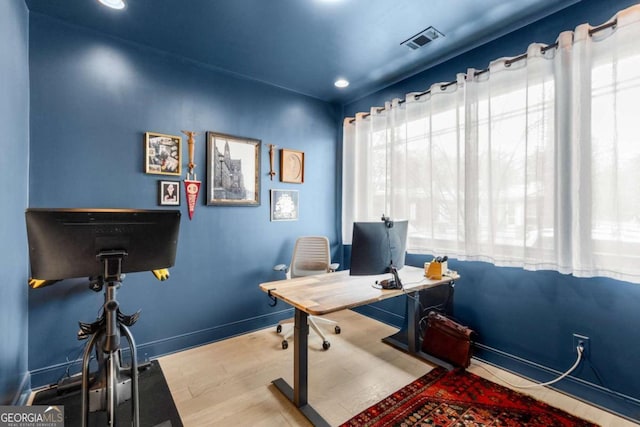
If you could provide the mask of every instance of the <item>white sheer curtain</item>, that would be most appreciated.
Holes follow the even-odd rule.
[[[605,28],[591,33],[592,27],[586,24],[559,35],[556,48],[532,43],[525,59],[504,58],[491,62],[488,71],[469,70],[451,83],[433,85],[427,94],[407,94],[405,100],[393,100],[381,108],[375,107],[344,121],[343,216],[343,242],[350,244],[353,221],[377,221],[383,212],[392,217],[410,219],[408,250],[413,253],[444,254],[461,259],[489,261],[497,265],[518,266],[533,270],[551,269],[581,277],[604,276],[640,283],[640,50],[640,4],[618,13]]]

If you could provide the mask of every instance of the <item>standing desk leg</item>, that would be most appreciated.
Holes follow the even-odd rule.
[[[308,403],[308,336],[309,330],[307,313],[296,308],[294,320],[294,386],[293,388],[282,378],[277,379],[272,382],[280,392],[286,396],[314,426],[321,427],[329,427],[330,425]]]
[[[398,332],[390,336],[382,339],[384,342],[402,350],[410,354],[416,354],[419,350],[418,324],[419,320],[418,317],[420,312],[419,295],[418,290],[405,295],[406,300],[404,320],[402,326]]]
[[[453,365],[420,350],[420,341],[418,325],[420,312],[419,291],[415,291],[407,294],[406,299],[406,306],[405,321],[400,331],[392,335],[382,339],[382,341],[394,347],[414,356],[450,370],[454,369]]]
[[[418,352],[418,342],[419,344],[418,329],[417,325],[419,321],[418,317],[420,312],[419,296],[419,292],[412,292],[407,297],[407,335],[407,349],[410,354],[414,354]]]
[[[308,314],[296,308],[294,322],[294,397],[293,402],[299,408],[308,404],[308,335],[309,331],[308,320]]]

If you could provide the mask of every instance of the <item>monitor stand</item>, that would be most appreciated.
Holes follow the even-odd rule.
[[[393,275],[396,288],[401,289],[403,288],[402,283],[398,274],[398,271],[396,267],[392,265],[391,265],[389,269],[390,269],[390,273]]]
[[[89,287],[97,293],[105,287],[103,311],[99,319],[92,323],[80,323],[79,339],[89,339],[84,350],[82,369],[82,427],[88,427],[89,412],[106,411],[109,427],[124,424],[116,422],[116,407],[126,401],[132,398],[132,417],[131,426],[139,427],[139,407],[137,354],[135,342],[128,328],[139,319],[139,311],[129,316],[122,314],[119,309],[116,294],[124,276],[121,273],[122,260],[127,255],[126,251],[102,251],[96,257],[104,264],[104,274],[93,281]],[[131,365],[123,368],[120,344],[121,334],[126,337],[131,353]],[[99,370],[94,374],[89,374],[89,362],[94,348]]]
[[[402,283],[399,276],[397,268],[392,265],[388,268],[388,272],[392,274],[393,278],[391,279],[385,279],[380,282],[376,281],[376,285],[379,285],[383,289],[402,289],[403,287]]]

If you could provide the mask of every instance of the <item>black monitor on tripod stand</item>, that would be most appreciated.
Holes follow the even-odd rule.
[[[177,248],[180,220],[180,212],[175,210],[91,209],[26,209],[26,220],[32,278],[53,283],[67,278],[90,277],[92,290],[101,291],[105,285],[103,313],[99,320],[90,324],[82,323],[78,338],[89,338],[83,357],[82,386],[82,426],[88,426],[88,412],[106,410],[110,427],[117,425],[115,408],[128,399],[132,398],[132,423],[134,427],[139,425],[137,370],[137,357],[135,343],[128,327],[137,321],[138,313],[131,316],[124,315],[119,311],[116,294],[125,273],[166,269],[174,265]],[[120,367],[120,339],[122,333],[128,341],[131,351],[131,366],[127,368]],[[98,353],[99,371],[93,378],[94,384],[89,383],[89,361],[93,348]]]
[[[180,212],[176,210],[93,209],[26,209],[26,219],[32,277],[44,280],[59,280],[71,278],[104,276],[104,264],[97,257],[100,252],[113,251],[124,251],[120,273],[126,273],[155,270],[174,266],[180,222]]]

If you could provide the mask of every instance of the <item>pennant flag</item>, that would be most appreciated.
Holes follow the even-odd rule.
[[[197,200],[201,184],[201,181],[189,180],[184,180],[186,199],[187,197],[188,214],[191,221],[194,213]]]

